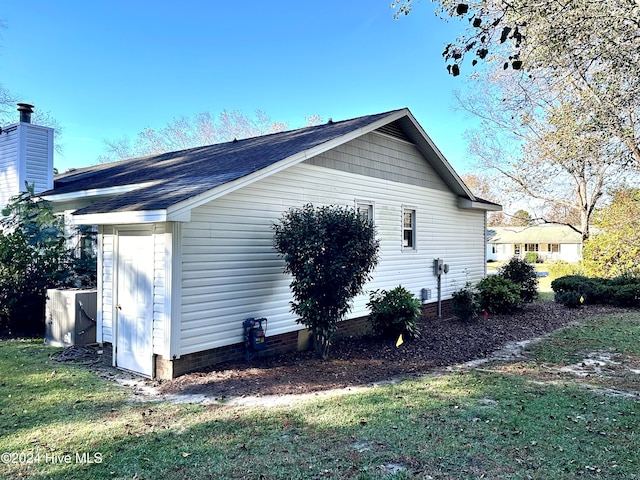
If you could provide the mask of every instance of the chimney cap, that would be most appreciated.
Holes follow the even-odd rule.
[[[20,113],[20,122],[27,123],[31,123],[31,114],[33,113],[34,105],[26,103],[17,103],[18,109],[17,109]]]

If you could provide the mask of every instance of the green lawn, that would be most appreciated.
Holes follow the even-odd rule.
[[[82,367],[57,363],[48,357],[53,350],[34,340],[0,341],[0,452],[4,452],[0,466],[0,478],[65,479],[126,479],[283,478],[379,479],[386,478],[485,478],[534,479],[599,478],[640,479],[640,400],[599,394],[595,388],[637,385],[639,381],[621,384],[615,375],[592,382],[553,369],[580,360],[587,350],[616,352],[619,365],[640,365],[640,313],[596,317],[581,326],[563,331],[534,348],[532,360],[435,375],[340,396],[320,397],[287,407],[232,407],[224,405],[190,405],[139,401],[127,390],[97,376]]]

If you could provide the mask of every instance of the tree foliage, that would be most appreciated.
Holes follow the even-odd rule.
[[[360,216],[354,209],[332,206],[315,207],[309,203],[301,208],[293,208],[284,213],[279,222],[274,225],[274,246],[286,262],[284,272],[293,276],[290,286],[295,300],[291,302],[291,311],[300,317],[298,321],[312,330],[316,355],[326,358],[332,336],[336,330],[338,321],[342,320],[351,307],[352,298],[362,292],[365,282],[369,280],[378,260],[379,244],[375,237],[375,228],[372,221]]]
[[[68,247],[64,233],[63,218],[54,214],[49,204],[36,198],[31,185],[26,191],[12,198],[8,206],[1,212],[5,217],[0,222],[0,334],[42,334],[44,325],[44,309],[46,289],[75,285],[76,276],[75,261]]]
[[[461,99],[464,108],[481,118],[482,125],[472,138],[471,149],[485,166],[501,173],[504,191],[514,197],[510,203],[515,203],[517,196],[533,199],[538,210],[536,216],[546,221],[562,221],[581,233],[584,241],[589,239],[591,218],[607,190],[618,185],[624,172],[640,165],[640,3],[636,0],[433,0],[441,17],[467,19],[468,28],[442,52],[450,73],[457,76],[468,58],[474,66],[480,61],[484,64],[470,76],[479,82],[477,93]],[[413,0],[397,0],[393,5],[399,8],[398,15],[409,13],[414,6]]]
[[[450,73],[457,76],[466,57],[471,56],[473,66],[480,60],[495,64],[511,73],[513,83],[530,78],[546,83],[546,88],[556,92],[569,91],[574,98],[580,98],[577,106],[596,128],[614,138],[624,145],[626,154],[640,165],[638,110],[640,102],[640,4],[635,0],[434,0],[438,5],[437,12],[444,17],[468,19],[468,27],[457,40],[447,45],[443,53]],[[397,0],[392,4],[399,7],[399,14],[408,14],[413,7],[413,0]]]
[[[510,219],[509,225],[514,226],[527,226],[531,224],[532,218],[529,212],[522,209],[518,209],[513,215]]]
[[[460,175],[463,181],[473,194],[481,198],[495,203],[502,204],[504,200],[496,187],[496,183],[495,178],[484,172],[480,173],[467,173]],[[487,226],[501,226],[507,224],[504,212],[487,212]]]
[[[533,82],[511,84],[505,74],[495,74],[490,84],[473,96],[459,97],[462,107],[481,119],[480,127],[470,134],[470,150],[478,159],[481,167],[500,173],[495,178],[495,185],[512,204],[527,202],[527,209],[535,212],[534,217],[541,222],[559,222],[568,225],[580,233],[585,240],[589,237],[591,217],[607,189],[617,185],[626,172],[627,158],[619,141],[598,129],[588,115],[583,115],[581,110],[567,92],[563,92],[565,103],[554,103],[553,95],[561,93],[532,87]],[[538,100],[529,102],[522,99],[523,91],[528,90],[538,95]]]
[[[613,192],[610,204],[598,210],[595,216],[594,226],[598,229],[598,234],[591,237],[585,246],[583,254],[584,267],[587,275],[608,278],[632,272],[637,271],[640,265],[640,189],[623,187]]]

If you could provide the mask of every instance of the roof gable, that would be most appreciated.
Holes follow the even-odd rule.
[[[85,196],[89,190],[95,194],[122,189],[119,193],[97,201],[90,206],[76,211],[76,215],[81,215],[139,211],[155,211],[185,208],[211,199],[216,190],[274,172],[377,129],[410,141],[415,144],[455,194],[473,202],[475,198],[419,125],[407,108],[363,117],[240,140],[89,167],[64,173],[55,178],[54,189],[43,193],[50,201]]]

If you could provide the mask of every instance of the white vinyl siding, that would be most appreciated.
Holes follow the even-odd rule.
[[[24,181],[34,185],[36,193],[53,188],[53,130],[44,128],[33,125],[23,125],[19,128],[25,129],[26,143],[24,146],[24,152],[26,165],[24,174],[25,176]]]
[[[167,283],[167,264],[170,260],[167,253],[167,242],[170,241],[170,236],[165,235],[165,226],[160,224],[153,227],[153,272],[149,272],[153,277],[153,353],[167,356],[169,351],[165,329],[170,313],[166,311],[172,303],[166,301]],[[98,287],[101,294],[100,310],[102,342],[114,343],[114,299],[115,283],[114,271],[115,241],[114,228],[105,226],[100,229],[100,240],[101,244],[100,253],[101,257],[98,264],[100,271],[100,279]]]
[[[371,132],[308,160],[305,163],[361,175],[443,191],[449,191],[447,185],[424,158],[416,146],[408,142],[389,137],[375,132]]]
[[[7,204],[10,198],[18,193],[20,189],[19,182],[20,175],[18,169],[18,138],[17,127],[3,131],[0,135],[0,209],[4,208]]]
[[[165,254],[165,250],[167,238],[164,234],[164,230],[160,230],[157,228],[153,235],[154,252],[153,259],[154,270],[153,273],[153,352],[167,356],[168,348],[166,350],[165,333],[166,315],[170,315],[170,312],[165,312],[165,296],[167,288],[167,280],[166,276],[167,268],[167,259]]]
[[[98,282],[99,306],[99,315],[102,319],[102,341],[105,342],[113,343],[113,294],[114,290],[113,286],[114,276],[114,242],[113,229],[110,227],[100,227],[99,230],[100,241],[102,246],[99,250],[101,253],[101,259],[98,263],[102,270],[98,273],[102,280]]]
[[[377,234],[381,245],[380,262],[367,289],[392,288],[401,284],[419,297],[421,288],[436,289],[436,279],[432,273],[432,258],[441,257],[451,266],[450,273],[443,278],[443,299],[468,281],[476,282],[484,276],[484,212],[457,209],[457,197],[449,191],[423,187],[306,164],[299,164],[193,210],[190,223],[182,224],[182,274],[180,355],[235,343],[242,342],[242,321],[249,317],[268,317],[268,335],[276,335],[301,328],[290,311],[290,278],[282,273],[284,264],[272,247],[273,225],[289,207],[298,207],[310,202],[317,206],[333,204],[353,206],[359,197],[375,201]],[[416,228],[420,249],[410,256],[404,255],[399,240],[402,236],[402,207],[405,203],[414,206],[421,214],[416,216]],[[368,294],[356,298],[350,318],[366,315]]]

